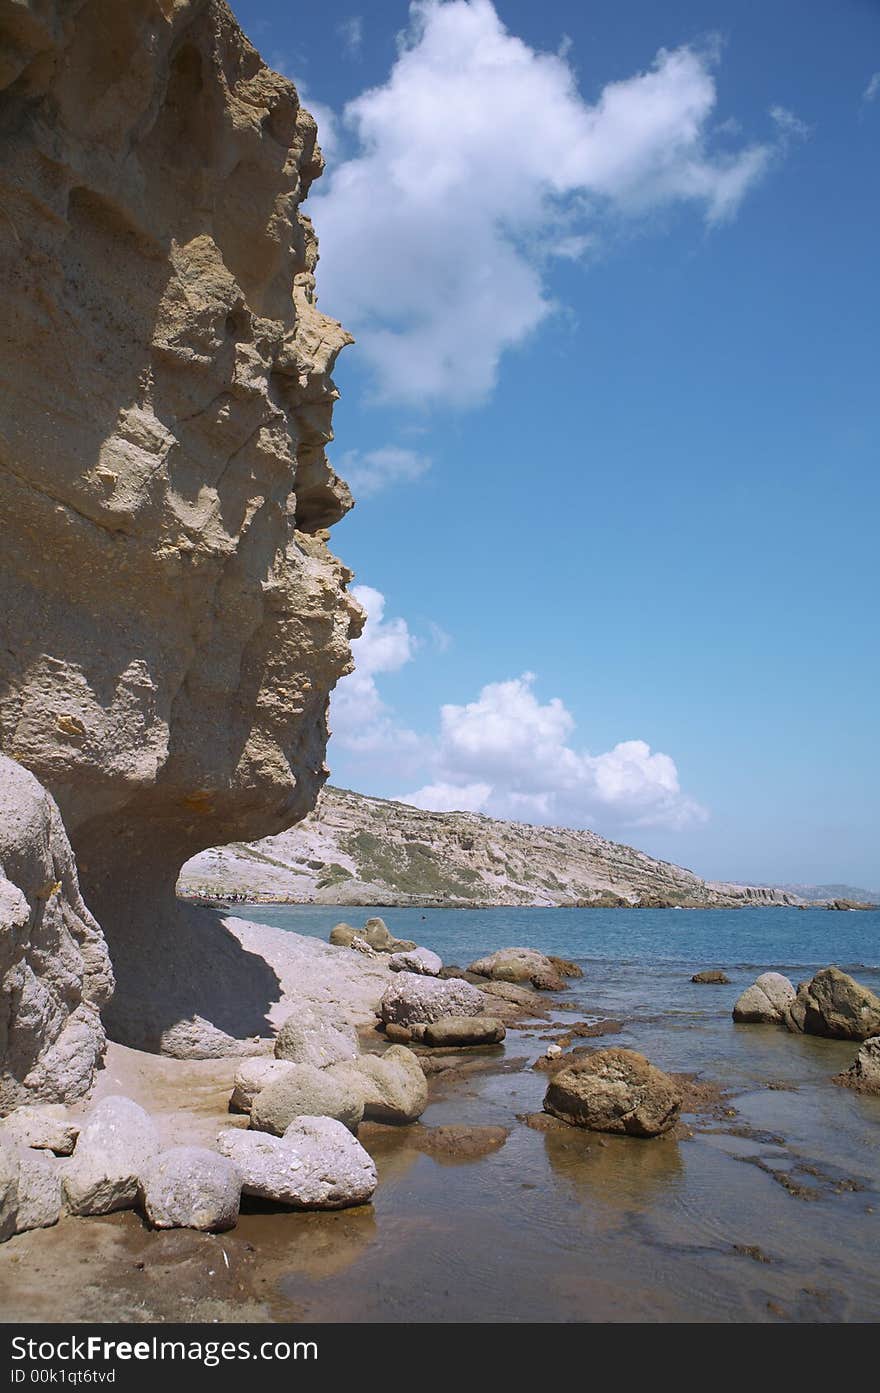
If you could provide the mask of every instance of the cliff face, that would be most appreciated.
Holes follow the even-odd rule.
[[[315,305],[316,240],[298,205],[323,167],[314,124],[288,81],[267,69],[221,0],[31,0],[0,4],[0,275],[5,292],[0,327],[0,518],[0,746],[55,796],[76,855],[83,895],[106,932],[119,987],[106,1016],[117,1039],[156,1046],[174,1023],[208,1007],[184,980],[201,959],[174,916],[174,884],[181,863],[203,847],[278,833],[311,808],[324,779],[327,693],[350,665],[349,640],[359,629],[360,613],[344,593],[349,574],[328,550],[326,529],[350,507],[350,495],[324,457],[336,392],[329,374],[348,335]]]
[[[315,811],[296,827],[251,845],[238,844],[203,852],[182,868],[180,888],[190,893],[227,895],[236,892],[279,899],[345,905],[675,905],[733,907],[757,904],[795,904],[798,898],[774,889],[705,881],[692,872],[590,832],[501,821],[475,813],[426,813],[411,806],[328,787],[322,793]]]

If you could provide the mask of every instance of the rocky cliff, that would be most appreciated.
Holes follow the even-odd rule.
[[[474,813],[431,813],[403,804],[327,787],[321,795],[316,810],[295,828],[252,844],[239,843],[201,853],[182,869],[181,890],[189,894],[229,895],[346,905],[627,905],[739,907],[758,904],[795,904],[797,897],[769,888],[705,881],[691,872],[590,832],[501,821]]]
[[[324,779],[327,693],[350,664],[349,637],[357,633],[361,615],[344,591],[349,574],[328,550],[326,529],[350,507],[350,495],[324,457],[336,392],[329,372],[348,335],[315,306],[316,239],[300,204],[323,167],[314,124],[291,83],[266,67],[221,0],[1,0],[0,5],[0,271],[5,294],[0,325],[0,626],[0,749],[34,774],[57,802],[77,860],[83,897],[106,933],[118,986],[104,1017],[116,1039],[153,1048],[222,1023],[212,1011],[212,987],[230,993],[229,976],[257,981],[257,996],[272,989],[232,943],[213,944],[177,915],[173,889],[181,863],[204,847],[279,833],[311,808]]]

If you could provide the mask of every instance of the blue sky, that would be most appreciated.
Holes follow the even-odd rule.
[[[353,328],[359,342],[340,359],[333,464],[353,482],[359,506],[334,531],[334,548],[353,567],[369,617],[356,672],[335,695],[329,760],[334,783],[439,807],[465,806],[524,820],[584,825],[719,878],[880,883],[877,834],[878,325],[880,6],[860,0],[825,3],[503,3],[331,3],[309,8],[281,0],[237,0],[235,13],[266,59],[297,80],[319,121],[329,167],[307,203],[324,247],[318,278],[321,307]]]

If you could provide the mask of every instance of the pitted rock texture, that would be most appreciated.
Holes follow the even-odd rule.
[[[30,772],[0,754],[0,1117],[23,1104],[71,1102],[88,1093],[104,1051],[105,1036],[99,1012],[111,997],[113,979],[103,934],[81,898],[73,855],[56,804]]]
[[[350,665],[349,643],[362,617],[344,590],[350,575],[328,550],[326,529],[350,507],[350,495],[325,460],[336,392],[329,372],[348,334],[315,307],[316,238],[299,205],[323,167],[314,124],[289,81],[266,68],[222,0],[44,0],[0,7],[0,273],[5,295],[0,325],[0,517],[4,529],[0,572],[0,748],[34,772],[57,801],[79,865],[83,896],[107,934],[119,986],[105,1017],[116,1039],[155,1049],[176,1026],[175,1052],[214,1052],[235,1029],[232,1008],[218,1021],[210,1006],[211,987],[237,966],[225,960],[211,973],[212,953],[175,919],[173,887],[182,862],[204,847],[281,832],[311,809],[324,780],[327,693]]]

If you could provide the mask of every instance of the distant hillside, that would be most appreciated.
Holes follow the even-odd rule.
[[[703,881],[692,872],[589,832],[496,820],[476,813],[426,813],[409,805],[326,787],[313,813],[291,830],[250,844],[236,843],[199,854],[184,865],[179,884],[180,893],[346,905],[487,906],[493,905],[730,906],[797,903],[796,897],[782,890]]]
[[[872,904],[880,904],[880,891],[873,891],[843,883],[819,885],[788,884],[772,887],[809,901],[826,902],[839,899]]]

